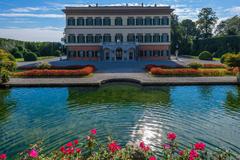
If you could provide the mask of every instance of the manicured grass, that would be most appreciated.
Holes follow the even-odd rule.
[[[54,58],[56,57],[54,56],[45,56],[41,57],[38,57],[38,61],[41,60],[49,59]],[[16,61],[19,62],[24,62],[24,59],[22,58],[17,58]]]
[[[214,61],[220,61],[220,58],[213,58]]]

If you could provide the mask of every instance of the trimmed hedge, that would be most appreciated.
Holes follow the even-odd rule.
[[[23,57],[24,57],[24,61],[37,61],[37,55],[35,53],[31,52],[26,52]]]
[[[202,60],[212,60],[213,56],[210,52],[206,51],[204,51],[199,54],[199,59]]]

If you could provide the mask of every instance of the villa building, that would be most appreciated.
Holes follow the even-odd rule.
[[[66,7],[63,11],[66,15],[66,27],[64,33],[65,44],[67,51],[67,55],[69,59],[84,60],[113,61],[150,60],[166,60],[170,58],[170,46],[171,42],[170,31],[170,15],[173,10],[168,6],[133,6],[97,6],[79,7]]]

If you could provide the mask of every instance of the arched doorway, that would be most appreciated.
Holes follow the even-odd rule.
[[[123,56],[123,52],[122,48],[117,48],[116,51],[116,60],[122,60]]]
[[[104,50],[104,60],[109,61],[110,59],[110,49],[106,48]]]
[[[132,48],[128,50],[128,60],[134,60],[135,56],[135,50]]]

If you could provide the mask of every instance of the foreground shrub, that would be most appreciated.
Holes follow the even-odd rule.
[[[173,67],[174,66],[161,65],[149,64],[145,66],[145,70],[150,71],[151,68],[156,67],[169,69],[172,68],[183,68],[185,67],[181,65],[177,65]]]
[[[196,62],[191,62],[193,63],[188,64],[188,67],[195,69],[202,68],[204,66],[200,63]]]
[[[85,140],[80,140],[76,139],[71,141],[60,147],[58,151],[55,151],[47,155],[44,154],[39,146],[40,145],[34,145],[29,149],[20,153],[14,157],[15,159],[28,160],[36,159],[39,160],[158,160],[162,159],[167,160],[210,160],[224,160],[232,158],[236,158],[237,157],[229,152],[222,151],[214,153],[209,153],[206,148],[206,144],[200,141],[195,143],[190,147],[182,147],[176,142],[177,136],[174,132],[167,133],[167,141],[163,144],[157,148],[161,152],[160,156],[156,156],[149,145],[145,144],[145,142],[141,141],[137,143],[123,147],[118,144],[118,142],[109,137],[106,145],[100,143],[97,139],[97,129],[92,129],[88,135]],[[2,153],[0,156],[0,160],[7,160],[7,155]]]
[[[47,69],[80,69],[84,68],[88,66],[93,68],[95,72],[96,69],[95,66],[91,65],[74,65],[62,66],[58,66],[50,65],[50,68]],[[32,65],[28,66],[23,66],[17,68],[20,70],[26,70],[39,69],[38,66],[35,66]]]
[[[35,53],[31,52],[27,52],[22,56],[24,57],[24,61],[37,61],[37,55]]]
[[[88,66],[81,69],[71,70],[62,70],[46,69],[37,69],[29,70],[21,72],[18,72],[14,74],[14,76],[21,77],[46,77],[63,76],[86,76],[94,72],[95,69],[93,67],[89,66]]]
[[[222,63],[224,63],[226,58],[232,55],[232,53],[225,53],[225,54],[221,56],[220,61]]]
[[[212,60],[213,56],[210,52],[206,51],[204,51],[199,54],[199,59],[202,60]]]
[[[186,69],[164,69],[157,67],[153,67],[152,69],[151,67],[150,73],[154,75],[165,76],[223,76],[227,74],[228,73],[227,70],[221,69]]]

